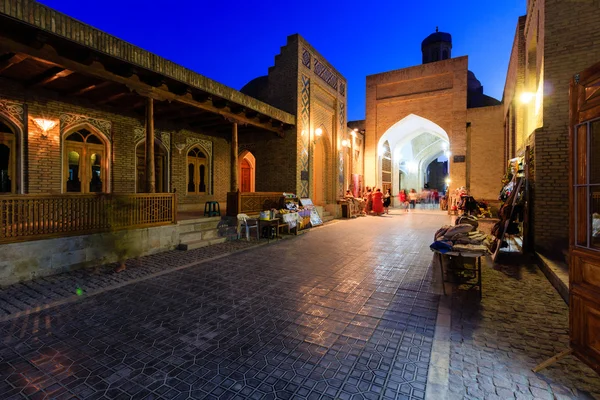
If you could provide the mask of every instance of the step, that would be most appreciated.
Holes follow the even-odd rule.
[[[181,243],[178,247],[178,249],[186,251],[200,248],[220,243],[223,243],[228,239],[225,237],[221,238],[201,240],[198,240],[185,243]]]
[[[186,243],[206,239],[213,239],[218,237],[218,230],[219,229],[215,228],[208,229],[198,230],[182,233],[180,235],[180,243]]]
[[[178,223],[178,229],[180,233],[185,234],[183,233],[202,231],[212,229],[217,229],[221,219],[220,217],[210,218],[189,220],[183,221]]]

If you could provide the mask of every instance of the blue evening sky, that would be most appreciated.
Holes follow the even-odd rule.
[[[329,61],[348,81],[348,120],[365,119],[365,79],[367,75],[413,66],[421,63],[420,42],[438,26],[441,31],[451,33],[453,38],[453,57],[469,55],[469,67],[483,84],[485,93],[501,100],[505,78],[518,16],[525,14],[525,0],[441,0],[309,1],[264,0],[260,1],[150,0],[40,0],[45,4],[84,22],[238,90],[255,77],[267,74],[267,70],[290,34],[299,33]]]

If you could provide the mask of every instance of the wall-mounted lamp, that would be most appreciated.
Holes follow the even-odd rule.
[[[184,143],[176,143],[175,146],[179,153],[180,155],[181,153],[184,148],[186,144]]]
[[[351,144],[349,140],[345,139],[341,142],[342,147],[347,147],[347,148],[351,146]]]
[[[323,132],[323,129],[319,127],[315,129],[314,134],[313,144],[317,145],[316,144],[318,139],[322,136]]]
[[[531,102],[536,96],[536,94],[531,92],[523,92],[520,96],[520,100],[523,104],[527,104]]]
[[[57,122],[58,121],[49,120],[42,118],[35,118],[33,120],[37,126],[41,129],[43,133],[42,135],[45,139],[47,136],[47,132],[54,128],[56,126]]]
[[[451,181],[451,180],[449,177],[445,179],[446,186],[448,186],[449,188]]]

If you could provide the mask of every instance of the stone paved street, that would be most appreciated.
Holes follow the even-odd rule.
[[[353,398],[422,399],[424,395],[439,297],[432,289],[429,246],[432,234],[446,219],[442,216],[417,214],[362,218],[340,222],[314,230],[291,240],[284,240],[168,273],[2,323],[0,349],[0,398],[241,398],[297,398],[346,399]],[[174,252],[145,258],[140,262],[168,266],[190,263],[179,259],[186,253]]]
[[[452,317],[450,351],[449,388],[451,399],[549,399],[600,399],[600,379],[594,372],[571,355],[535,375],[531,370],[534,366],[568,348],[568,307],[533,261],[522,256],[502,255],[494,269],[484,264],[483,281],[483,298],[480,304],[473,294],[455,292],[452,303]]]

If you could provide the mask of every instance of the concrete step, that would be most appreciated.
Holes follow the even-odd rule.
[[[326,215],[328,216],[322,216],[321,218],[324,223],[327,222],[328,222],[335,219],[335,216],[331,215]]]
[[[217,229],[219,222],[220,224],[221,218],[219,217],[212,217],[210,218],[205,218],[189,220],[182,221],[178,222],[178,228],[181,233],[195,232],[208,230],[213,229]]]
[[[198,230],[182,233],[180,235],[180,243],[186,243],[191,242],[199,240],[206,240],[211,239],[218,238],[218,231],[215,227],[210,229]]]
[[[209,239],[201,240],[197,240],[185,243],[180,243],[178,249],[186,251],[200,248],[220,243],[223,243],[228,239],[225,237],[221,238]]]

